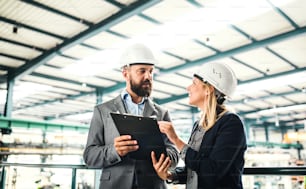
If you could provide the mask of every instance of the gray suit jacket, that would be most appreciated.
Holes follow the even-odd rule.
[[[126,109],[120,95],[115,98],[102,104],[95,106],[93,116],[90,125],[87,142],[83,155],[86,165],[91,168],[102,168],[102,174],[100,180],[100,188],[107,189],[132,189],[133,182],[138,184],[138,188],[147,189],[161,189],[166,188],[165,182],[159,178],[154,169],[151,160],[148,161],[131,159],[127,156],[121,158],[117,153],[114,147],[114,138],[120,135],[119,134],[110,115],[110,112],[114,112],[127,113]],[[159,120],[170,121],[169,113],[160,106],[153,102],[152,100],[148,99],[145,103],[143,115],[147,117],[154,116]],[[178,162],[178,152],[174,146],[165,135],[163,135],[167,150],[168,155],[172,161],[172,167],[176,166]]]

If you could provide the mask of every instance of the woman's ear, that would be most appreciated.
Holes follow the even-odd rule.
[[[214,88],[213,86],[209,85],[208,88],[208,92],[209,94],[213,94],[215,89]]]

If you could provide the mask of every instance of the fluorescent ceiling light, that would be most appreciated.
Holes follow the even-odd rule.
[[[257,112],[258,114],[263,115],[267,115],[276,114],[284,112],[289,112],[301,110],[306,110],[306,104],[299,104],[301,105],[297,105],[282,107],[277,108],[279,107],[277,107],[265,110],[264,110]]]
[[[291,85],[299,83],[303,83],[306,82],[306,71],[301,71],[303,72],[294,73],[276,77],[268,79],[264,79],[252,82],[249,82],[244,84],[238,85],[235,95],[239,94],[240,95],[247,94],[251,93],[255,91],[260,91],[267,90],[275,88],[280,87]]]
[[[118,53],[117,49],[122,49],[127,44],[139,42],[149,45],[154,51],[161,51],[174,46],[181,42],[211,33],[226,27],[230,24],[235,24],[245,20],[251,19],[256,16],[263,14],[274,9],[264,0],[219,0],[215,1],[210,1],[214,4],[207,4],[207,6],[198,9],[182,16],[175,20],[167,22],[144,34],[131,39],[126,40],[124,43],[116,44],[109,50],[109,49],[104,50],[95,55],[78,62],[70,66],[63,68],[65,72],[79,76],[85,77],[94,75],[100,72],[108,71],[115,68],[119,68],[118,61]],[[283,0],[277,5],[279,6],[288,3],[288,0]]]
[[[49,86],[41,84],[28,82],[24,82],[20,83],[14,87],[13,96],[13,100],[16,101],[18,100],[37,93],[50,90],[54,87],[50,86]]]
[[[224,0],[216,0],[209,4],[209,0],[207,5],[202,8],[198,8],[196,11],[192,11],[191,13],[183,15],[176,20],[170,22],[164,23],[158,27],[154,30],[131,40],[143,42],[158,50],[162,50],[176,45],[181,42],[211,33],[226,27],[231,24],[236,24],[245,20],[251,19],[256,16],[258,16],[274,9],[268,4],[266,0],[230,0],[232,1]],[[287,0],[283,0],[283,1],[277,5],[279,6],[290,2]]]
[[[118,48],[110,48],[112,49],[107,49],[100,52],[92,56],[86,58],[82,60],[78,61],[63,68],[62,71],[73,75],[84,77],[92,76],[97,74],[109,71],[115,68],[119,68],[119,61],[118,54],[120,54]]]

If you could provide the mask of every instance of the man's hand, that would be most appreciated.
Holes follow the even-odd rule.
[[[155,170],[159,177],[164,180],[169,179],[170,175],[171,175],[169,171],[168,170],[171,165],[171,161],[169,157],[165,157],[164,153],[163,155],[162,153],[158,161],[157,160],[155,156],[155,154],[152,150],[151,155],[152,163]]]
[[[114,146],[117,152],[120,156],[124,156],[128,153],[134,151],[136,151],[139,147],[136,140],[132,140],[131,136],[129,135],[121,135],[123,136],[116,137],[114,140]]]

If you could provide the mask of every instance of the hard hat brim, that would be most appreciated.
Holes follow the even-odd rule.
[[[131,64],[127,64],[130,65],[154,65],[154,63],[129,63]]]

